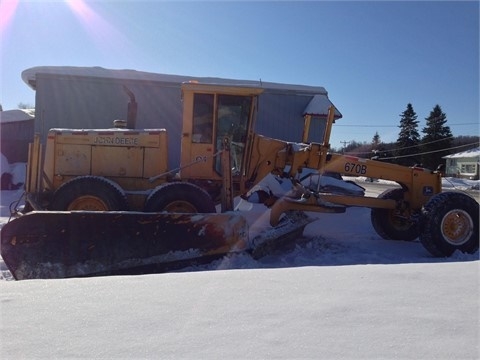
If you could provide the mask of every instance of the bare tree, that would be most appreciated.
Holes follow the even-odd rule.
[[[34,107],[33,105],[26,103],[21,102],[17,105],[18,109],[33,109]]]

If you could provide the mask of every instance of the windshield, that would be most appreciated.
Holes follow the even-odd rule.
[[[216,144],[217,150],[221,149],[223,140],[226,136],[231,140],[232,171],[234,175],[241,173],[243,157],[247,135],[251,106],[252,100],[252,96],[218,95],[216,139]],[[221,173],[221,166],[219,160],[216,163],[216,171]]]

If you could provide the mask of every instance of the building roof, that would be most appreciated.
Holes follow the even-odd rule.
[[[246,80],[230,79],[210,77],[201,77],[153,73],[127,69],[108,69],[100,67],[84,67],[62,66],[39,66],[24,70],[21,75],[24,82],[34,90],[36,90],[36,80],[37,74],[43,74],[86,77],[113,78],[126,80],[155,81],[167,83],[178,84],[190,81],[197,81],[206,83],[221,84],[232,84],[259,87],[270,90],[277,90],[312,93],[326,95],[328,94],[325,88],[320,86],[314,86],[287,84],[268,82],[264,82],[260,80]]]
[[[33,120],[35,116],[34,113],[35,109],[14,109],[16,110],[12,110],[2,111],[0,113],[0,123],[8,123],[22,121]]]
[[[328,112],[329,108],[332,104],[328,98],[324,95],[314,95],[305,109],[303,115],[322,116],[328,116]],[[342,117],[341,113],[335,108],[335,114],[334,118],[337,119]]]
[[[479,157],[480,155],[480,147],[476,147],[478,148],[475,148],[457,153],[441,157],[444,158],[470,158]]]
[[[324,87],[266,82],[259,80],[246,80],[230,79],[210,77],[199,77],[167,74],[153,73],[127,69],[122,70],[112,69],[107,69],[100,67],[47,66],[31,67],[23,71],[21,76],[24,82],[34,90],[36,90],[36,86],[37,74],[44,74],[58,76],[66,76],[115,79],[145,81],[154,81],[158,82],[178,85],[189,82],[196,82],[212,84],[254,87],[260,88],[270,92],[276,92],[314,95],[312,99],[303,114],[327,116],[329,106],[333,104],[328,98],[328,93]],[[335,107],[335,119],[342,118],[342,114]]]

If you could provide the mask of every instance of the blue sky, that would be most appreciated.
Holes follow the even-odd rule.
[[[410,102],[418,116],[420,131],[425,124],[425,119],[437,103],[442,107],[454,135],[479,135],[479,1],[422,1],[330,1],[235,2],[97,1],[29,1],[3,0],[0,4],[1,57],[0,62],[0,102],[5,110],[16,108],[19,103],[34,104],[34,92],[21,79],[21,71],[34,66],[98,66],[114,69],[126,69],[171,74],[219,77],[321,86],[326,88],[332,101],[344,115],[332,132],[331,145],[338,148],[342,141],[371,141],[376,131],[384,142],[396,141],[400,116]]]

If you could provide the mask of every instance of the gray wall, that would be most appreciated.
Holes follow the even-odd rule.
[[[129,98],[123,89],[123,85],[127,86],[135,95],[138,104],[137,123],[137,128],[166,128],[169,139],[169,164],[170,168],[178,166],[180,159],[180,145],[182,118],[181,87],[153,82],[129,80],[73,77],[62,77],[38,74],[37,78],[35,131],[41,134],[45,140],[49,128],[111,128],[115,119],[126,119]]]
[[[126,85],[135,95],[138,105],[137,128],[166,128],[169,140],[169,168],[178,167],[180,160],[180,147],[182,120],[182,109],[180,83],[174,83],[144,80],[92,77],[36,73],[36,112],[35,131],[41,133],[44,139],[49,128],[111,128],[114,119],[126,119],[129,98],[121,86]],[[279,89],[267,89],[259,98],[259,110],[255,131],[263,135],[289,141],[301,141],[303,125],[303,111],[315,93],[302,91]],[[321,140],[320,135],[312,132],[310,138],[316,141]]]
[[[300,142],[302,138],[304,120],[303,113],[314,94],[283,93],[278,91],[267,91],[259,96],[259,108],[258,117],[256,125],[256,132],[260,134],[279,139],[295,142]],[[323,133],[319,126],[311,126],[309,137],[310,141],[321,141],[323,137]]]
[[[1,152],[8,160],[10,164],[18,162],[27,162],[28,154],[28,144],[33,141],[34,127],[34,119],[30,120],[14,121],[12,122],[0,123],[0,136]]]

